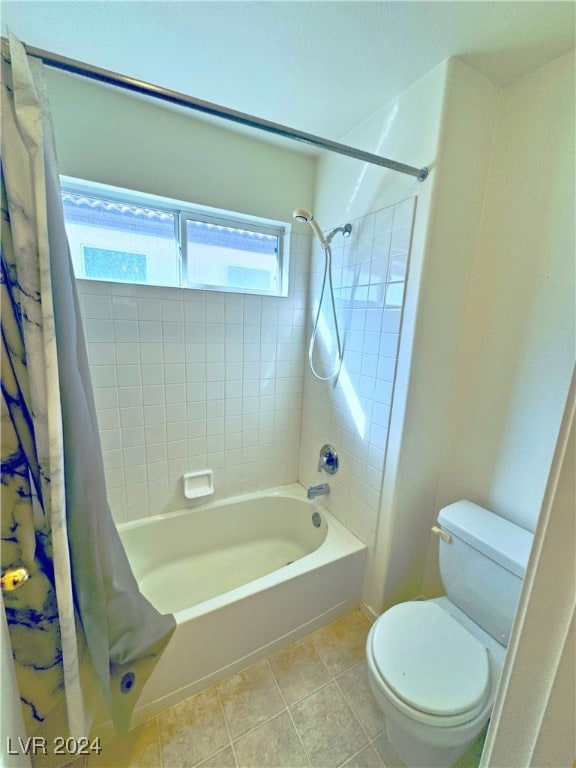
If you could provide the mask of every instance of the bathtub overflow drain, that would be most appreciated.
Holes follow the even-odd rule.
[[[320,527],[322,521],[321,516],[318,512],[314,512],[312,515],[312,521],[314,526],[316,527]]]
[[[120,684],[120,689],[123,694],[129,693],[132,689],[134,685],[135,681],[135,674],[132,672],[128,672],[123,675]]]

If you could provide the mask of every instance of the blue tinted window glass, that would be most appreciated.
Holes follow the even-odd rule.
[[[87,278],[127,282],[146,282],[147,276],[147,259],[145,255],[92,247],[84,247],[84,253],[85,273]]]
[[[82,278],[172,286],[180,285],[180,261],[176,235],[176,213],[148,207],[135,203],[102,199],[92,196],[64,191],[62,196],[66,228],[76,276]]]
[[[270,272],[266,270],[255,269],[251,268],[229,266],[227,272],[227,282],[230,287],[245,288],[251,288],[257,290],[270,290]]]

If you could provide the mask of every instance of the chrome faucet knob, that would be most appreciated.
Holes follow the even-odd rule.
[[[339,461],[338,456],[334,448],[329,444],[325,444],[320,450],[318,466],[318,472],[325,471],[331,475],[335,474],[338,470],[339,466]]]

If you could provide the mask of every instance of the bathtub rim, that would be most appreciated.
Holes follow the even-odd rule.
[[[318,499],[311,500],[307,498],[306,490],[299,482],[222,499],[215,500],[125,523],[119,525],[119,533],[149,524],[207,511],[251,499],[271,497],[286,497],[305,502],[311,509],[320,513],[326,522],[327,532],[325,539],[316,550],[285,566],[195,605],[187,607],[173,613],[178,624],[193,620],[198,617],[223,608],[231,603],[246,599],[258,592],[270,590],[280,583],[288,579],[295,578],[309,571],[313,571],[323,566],[327,559],[338,560],[355,552],[359,552],[367,549],[365,544],[330,513]]]
[[[249,501],[253,499],[263,498],[271,496],[293,498],[303,501],[316,508],[322,514],[328,514],[332,520],[336,520],[318,498],[311,500],[307,498],[306,490],[299,482],[288,484],[223,498],[213,498],[209,501],[192,503],[188,506],[184,506],[177,509],[159,513],[130,521],[116,523],[117,530],[121,533],[154,522],[173,519],[183,516],[206,511],[215,508],[229,506],[240,501]]]

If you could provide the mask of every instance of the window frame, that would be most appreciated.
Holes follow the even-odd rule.
[[[174,215],[174,239],[178,264],[178,285],[159,285],[149,282],[132,284],[175,288],[278,297],[282,298],[288,296],[290,239],[291,229],[290,223],[194,204],[179,200],[80,179],[73,177],[60,175],[61,191],[131,205],[138,205]],[[278,268],[277,290],[243,289],[231,286],[205,284],[198,282],[188,281],[188,258],[187,225],[188,220],[218,225],[277,237],[278,247],[276,257]],[[98,278],[102,282],[117,283],[121,281]],[[92,280],[96,278],[78,278]]]
[[[181,280],[183,287],[187,287],[202,290],[212,290],[242,293],[250,293],[262,295],[283,296],[288,294],[281,293],[283,282],[283,275],[282,266],[284,259],[284,246],[285,228],[280,228],[262,220],[253,221],[208,213],[200,213],[196,212],[192,215],[190,210],[181,212],[181,267],[182,271]],[[213,224],[277,237],[278,249],[276,257],[278,266],[278,291],[269,291],[253,289],[245,291],[232,287],[220,287],[187,280],[188,270],[188,241],[186,232],[188,221],[197,221],[202,223]]]

